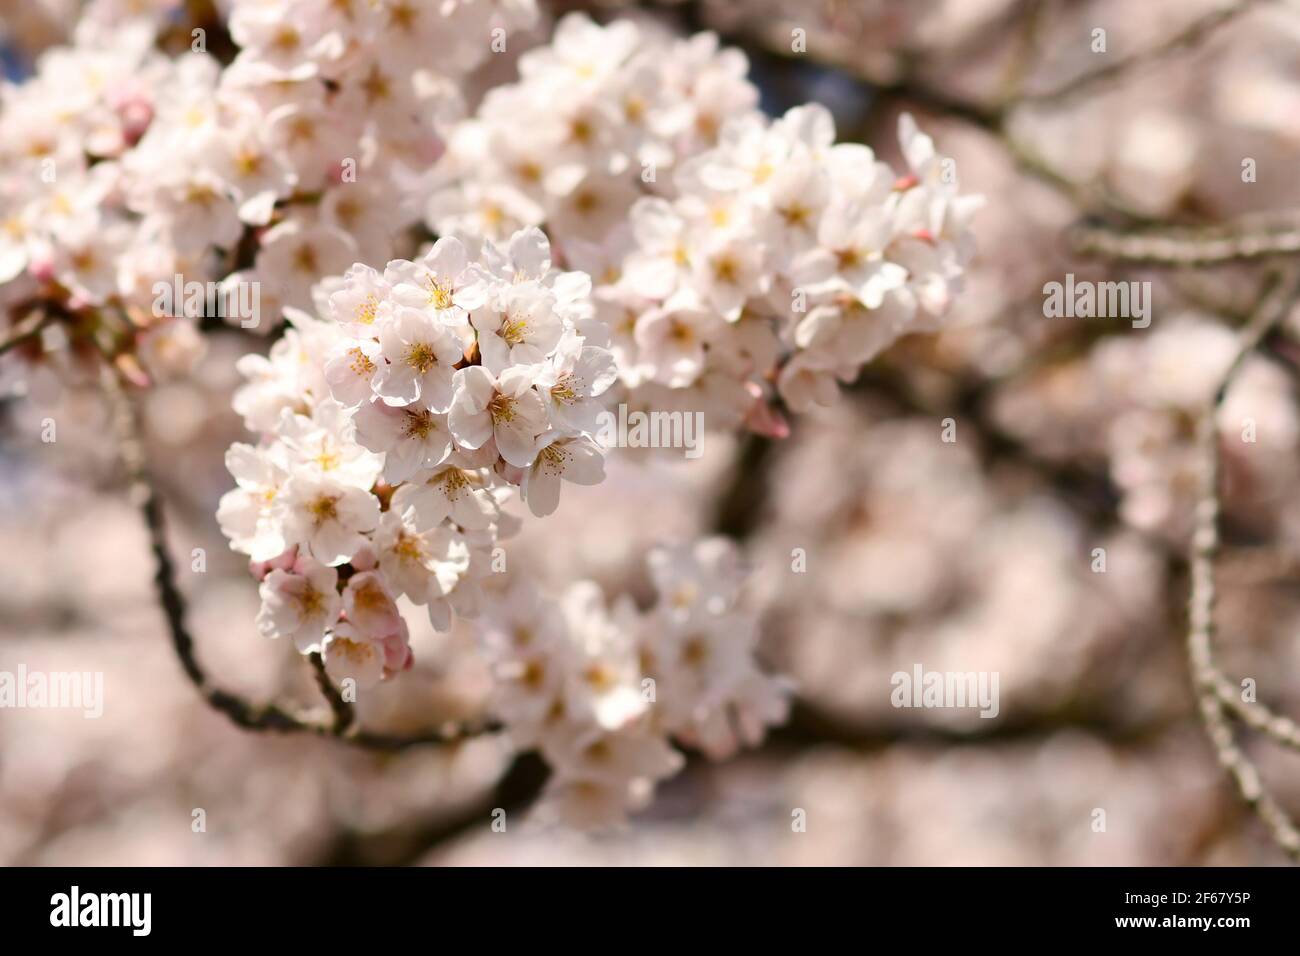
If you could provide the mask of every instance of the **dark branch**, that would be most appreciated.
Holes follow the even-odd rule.
[[[130,499],[140,508],[148,533],[156,567],[155,586],[176,655],[186,675],[207,703],[241,728],[258,732],[301,733],[333,738],[363,748],[392,752],[416,745],[448,744],[499,729],[498,725],[488,722],[472,727],[451,723],[433,730],[407,735],[393,735],[364,731],[355,726],[352,706],[343,700],[325,674],[318,655],[314,655],[317,682],[331,707],[332,719],[323,721],[313,715],[297,713],[275,703],[255,704],[214,684],[197,659],[194,640],[186,623],[186,604],[176,582],[175,567],[167,541],[162,500],[147,468],[136,410],[124,387],[109,365],[104,368],[105,388],[113,402],[121,454],[128,475]]]

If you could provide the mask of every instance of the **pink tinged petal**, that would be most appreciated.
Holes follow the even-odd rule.
[[[539,518],[548,516],[556,510],[559,501],[561,480],[558,470],[544,467],[539,464],[531,468],[525,477],[524,483],[521,489],[523,497],[532,513]]]
[[[333,521],[326,523],[311,533],[306,543],[308,552],[317,560],[330,566],[345,564],[358,545],[364,540],[357,534],[344,527],[337,522]]]
[[[445,599],[431,599],[428,603],[427,610],[430,622],[436,632],[444,633],[450,631],[452,623],[452,610],[450,605]]]
[[[536,365],[545,361],[548,353],[553,344],[544,349],[530,343],[524,342],[513,347],[509,354],[509,362],[516,365]]]
[[[429,369],[420,379],[420,402],[431,411],[438,413],[446,413],[453,402],[452,371],[447,365],[439,364]]]
[[[485,411],[471,411],[463,404],[453,402],[448,418],[448,426],[457,443],[468,449],[474,450],[483,446],[492,435],[493,431],[492,417]]]
[[[502,373],[496,384],[496,390],[505,395],[521,400],[526,400],[535,379],[535,373],[533,369],[525,367],[511,367]],[[532,396],[537,397],[534,391]]]
[[[381,511],[378,499],[368,491],[349,487],[344,493],[337,505],[340,520],[358,531],[369,532],[378,526]]]
[[[457,287],[454,296],[456,304],[467,311],[471,311],[481,308],[488,300],[490,292],[495,282],[492,276],[477,263],[472,263],[457,278],[456,283]]]
[[[487,370],[476,365],[457,371],[455,378],[455,388],[458,394],[457,405],[464,400],[472,411],[480,411],[486,408],[493,396],[495,389],[494,377]]]
[[[750,432],[781,441],[790,435],[790,427],[783,414],[767,402],[756,383],[748,383],[754,386],[755,400],[746,414],[744,425]]]
[[[541,231],[534,226],[514,234],[509,243],[509,255],[517,269],[531,276],[542,275],[550,266],[551,262],[549,242]]]
[[[590,296],[592,288],[592,278],[584,272],[569,271],[558,275],[553,284],[553,290],[558,300],[562,302],[570,302]]]
[[[484,491],[466,489],[452,505],[451,518],[464,529],[472,531],[484,530],[498,517],[497,509],[491,497]]]
[[[510,346],[499,336],[492,331],[479,335],[479,347],[483,367],[495,373],[503,372],[511,365],[513,360]]]
[[[535,438],[538,432],[525,420],[517,419],[510,422],[497,422],[494,431],[497,447],[502,457],[510,464],[522,467],[529,465],[534,459]]]
[[[452,503],[437,484],[422,484],[418,485],[404,485],[395,492],[389,507],[410,521],[417,530],[422,532],[441,524],[452,512]]]
[[[583,439],[568,443],[566,449],[570,455],[564,470],[564,479],[579,485],[595,485],[604,480],[604,457],[592,442]]]
[[[618,369],[612,353],[605,349],[587,346],[582,349],[575,370],[576,374],[580,376],[587,386],[587,394],[593,397],[601,395],[618,379]]]
[[[440,277],[456,277],[466,268],[467,257],[464,245],[457,237],[445,236],[438,239],[423,259],[422,264]]]
[[[399,364],[393,363],[381,367],[376,374],[374,381],[374,389],[388,405],[403,406],[411,404],[419,398],[420,382],[419,377],[415,369],[405,363]]]
[[[355,414],[354,420],[356,424],[356,442],[374,453],[386,452],[399,444],[403,436],[403,422],[406,414],[401,410],[392,408],[383,402],[371,402],[359,408]]]

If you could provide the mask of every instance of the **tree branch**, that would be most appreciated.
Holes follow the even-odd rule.
[[[166,539],[162,500],[147,468],[137,412],[121,381],[110,365],[102,372],[106,391],[113,403],[121,456],[128,475],[130,500],[139,507],[148,532],[156,568],[155,581],[159,602],[170,633],[173,648],[183,670],[205,701],[242,729],[261,732],[300,733],[333,738],[361,748],[384,751],[396,751],[419,745],[448,744],[501,729],[494,721],[473,725],[452,723],[430,730],[407,735],[366,732],[355,725],[353,707],[342,699],[324,671],[319,655],[312,655],[318,685],[330,705],[332,718],[326,722],[309,713],[301,713],[274,703],[255,704],[214,684],[198,661],[193,638],[185,622],[186,604],[176,582],[174,563]]]
[[[1023,97],[1020,102],[1037,107],[1058,105],[1092,89],[1097,85],[1115,81],[1130,71],[1201,43],[1220,27],[1237,18],[1251,8],[1256,0],[1231,0],[1194,20],[1156,45],[1117,59],[1102,68],[1081,75],[1064,83],[1047,93]]]
[[[332,732],[337,736],[343,735],[350,727],[355,719],[354,709],[351,703],[345,700],[336,688],[326,670],[322,654],[317,650],[309,656],[318,688],[329,703],[333,717]]]
[[[10,335],[0,341],[0,356],[38,337],[44,330],[58,319],[59,315],[47,310],[39,310],[29,315],[26,320],[15,324]]]
[[[1201,467],[1199,492],[1190,558],[1191,580],[1187,649],[1199,711],[1220,764],[1232,775],[1244,800],[1264,823],[1275,842],[1293,858],[1300,862],[1300,831],[1263,784],[1256,766],[1238,744],[1229,716],[1234,713],[1246,724],[1288,744],[1294,724],[1273,726],[1272,715],[1262,712],[1245,716],[1243,709],[1250,706],[1239,700],[1234,687],[1215,662],[1213,647],[1215,632],[1214,608],[1216,600],[1215,565],[1220,549],[1219,518],[1221,510],[1218,485],[1221,460],[1216,416],[1233,381],[1245,362],[1286,313],[1286,308],[1294,296],[1300,268],[1290,267],[1276,280],[1261,298],[1247,326],[1242,330],[1235,358],[1223,376],[1197,427],[1197,441]]]
[[[1293,222],[1287,227],[1265,227],[1258,224],[1255,217],[1248,217],[1235,223],[1203,229],[1154,230],[1141,232],[1125,232],[1092,225],[1078,225],[1071,231],[1071,245],[1078,254],[1149,264],[1176,266],[1210,265],[1300,253],[1300,214],[1293,213]]]

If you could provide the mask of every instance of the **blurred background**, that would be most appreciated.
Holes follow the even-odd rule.
[[[723,532],[739,541],[752,571],[747,600],[763,613],[764,661],[796,682],[793,717],[759,748],[717,765],[696,757],[625,830],[596,837],[529,823],[492,833],[490,810],[526,811],[542,771],[494,737],[388,755],[355,751],[329,741],[244,733],[202,703],[176,663],[154,598],[147,536],[124,492],[105,401],[93,387],[4,401],[0,426],[0,669],[103,671],[106,709],[97,721],[70,710],[6,710],[0,718],[0,862],[7,864],[731,864],[1022,865],[1279,864],[1285,861],[1218,765],[1195,713],[1184,647],[1194,417],[1233,355],[1235,333],[1275,263],[1263,258],[1172,268],[1079,253],[1073,226],[1281,229],[1300,201],[1300,4],[1198,0],[721,0],[686,4],[543,4],[550,17],[581,6],[599,17],[652,17],[681,32],[712,28],[747,53],[769,112],[813,99],[834,111],[841,139],[866,142],[897,165],[893,129],[906,108],[958,163],[963,189],[989,197],[975,227],[979,252],[949,329],[900,341],[830,408],[796,418],[788,440],[711,434],[699,460],[615,450],[604,485],[567,488],[557,514],[526,526],[510,550],[513,569],[558,588],[583,576],[646,601],[645,553],[652,544]],[[1300,714],[1300,528],[1297,312],[1240,377],[1223,412],[1226,546],[1220,569],[1220,655],[1226,671],[1280,711]],[[227,328],[213,332],[198,374],[145,397],[150,456],[164,491],[199,655],[214,676],[253,699],[317,700],[309,671],[291,648],[256,635],[257,590],[212,517],[229,480],[221,455],[244,432],[230,405],[236,358],[267,343]],[[437,636],[413,614],[416,669],[361,702],[366,726],[402,732],[478,714],[490,686],[467,627]],[[1117,321],[1044,318],[1043,285],[1066,277],[1153,282],[1153,323],[1144,330]],[[983,721],[973,711],[893,709],[889,675],[919,663],[927,670],[999,672],[1000,716]],[[82,5],[72,0],[0,0],[0,53],[7,77],[20,80],[43,49],[65,42]],[[1243,742],[1280,804],[1300,812],[1300,756],[1246,734]],[[94,3],[97,16],[182,15],[158,1]],[[808,31],[808,54],[790,54],[793,27]],[[791,549],[807,550],[808,572],[790,573]],[[807,810],[807,833],[791,832],[792,808]],[[206,549],[206,572],[187,570],[194,547]],[[44,418],[58,422],[57,442],[39,440]],[[955,421],[957,442],[939,440],[945,418]],[[1094,29],[1106,30],[1107,53],[1092,51]],[[206,832],[192,832],[193,810],[205,811]],[[1257,440],[1235,440],[1249,418]]]

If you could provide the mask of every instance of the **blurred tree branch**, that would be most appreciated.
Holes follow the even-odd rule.
[[[1258,216],[1243,217],[1240,221],[1198,229],[1171,229],[1128,232],[1083,223],[1072,230],[1072,245],[1078,254],[1154,265],[1181,266],[1202,266],[1300,253],[1300,210],[1289,210],[1285,216],[1290,222],[1281,226],[1276,220],[1284,217],[1275,214],[1270,217],[1274,222],[1261,222]]]
[[[45,309],[38,309],[16,324],[5,338],[0,341],[0,355],[25,344],[38,338],[44,330],[55,322],[59,317],[58,313]]]
[[[1238,744],[1229,717],[1235,715],[1246,724],[1285,746],[1298,747],[1300,734],[1294,722],[1273,713],[1263,705],[1242,700],[1238,688],[1224,674],[1214,658],[1216,585],[1215,568],[1221,545],[1219,523],[1221,508],[1219,481],[1221,450],[1216,417],[1234,380],[1244,364],[1281,320],[1296,295],[1300,266],[1291,266],[1279,273],[1260,300],[1247,326],[1241,331],[1236,356],[1220,380],[1213,397],[1197,425],[1197,442],[1200,459],[1200,485],[1190,557],[1191,579],[1187,648],[1199,710],[1220,764],[1232,775],[1243,798],[1266,826],[1274,841],[1293,858],[1300,862],[1300,833],[1286,811],[1278,804],[1264,784],[1254,762]]]
[[[924,60],[913,58],[907,67],[888,75],[865,65],[852,47],[845,49],[831,37],[815,33],[808,35],[807,52],[794,52],[790,44],[791,29],[808,27],[790,20],[751,21],[739,28],[718,30],[724,41],[772,57],[795,61],[807,58],[840,71],[867,85],[873,92],[907,101],[935,114],[965,122],[994,136],[1022,171],[1069,197],[1084,214],[1113,216],[1130,225],[1161,223],[1108,189],[1102,182],[1074,182],[1050,164],[1026,141],[1012,133],[1010,119],[1018,107],[1052,105],[1098,83],[1116,81],[1140,66],[1178,50],[1193,48],[1255,4],[1271,0],[1241,0],[1203,16],[1159,44],[1080,77],[1047,94],[1037,96],[1020,93],[1020,79],[1032,66],[1029,59],[1035,48],[1034,39],[1046,15],[1041,3],[1028,6],[1020,16],[1027,25],[1021,48],[1014,53],[1003,88],[1005,99],[995,103],[981,102],[953,95],[921,76]],[[689,28],[715,28],[707,13],[707,4],[683,4],[683,14]]]
[[[1096,86],[1111,82],[1167,56],[1193,48],[1204,41],[1217,30],[1248,11],[1251,7],[1270,0],[1230,0],[1194,19],[1156,45],[1116,59],[1100,69],[1083,74],[1062,84],[1049,92],[1025,97],[1020,101],[1037,107],[1061,105],[1086,92],[1093,91]]]

